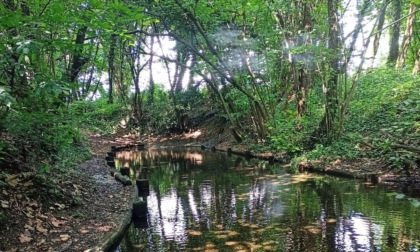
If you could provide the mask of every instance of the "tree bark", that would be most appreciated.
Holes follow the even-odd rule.
[[[155,85],[153,75],[153,64],[154,46],[154,36],[151,36],[150,40],[151,56],[150,54],[149,65],[149,94],[147,103],[150,105],[154,103],[154,97]]]
[[[75,82],[81,69],[86,62],[86,59],[83,58],[83,51],[84,43],[86,32],[88,27],[84,25],[78,29],[76,38],[75,43],[75,49],[74,51],[72,63],[70,71],[70,79],[69,77],[70,82],[74,83]]]
[[[371,2],[370,0],[364,0],[361,9],[358,14],[358,19],[355,27],[353,31],[352,38],[349,49],[347,53],[345,64],[343,64],[344,68],[343,66],[342,72],[346,71],[346,67],[348,63],[349,63],[353,53],[356,48],[356,42],[362,29],[364,19],[368,8]]]
[[[339,66],[340,58],[340,27],[338,19],[338,0],[327,0],[328,12],[329,34],[328,42],[329,49],[332,55],[328,62],[330,75],[324,86],[326,100],[324,117],[319,126],[312,136],[318,141],[331,142],[336,137],[337,131],[336,125],[338,120],[339,113],[338,90],[338,73],[340,70]]]
[[[416,14],[417,8],[416,4],[412,3],[410,5],[409,13],[409,17],[407,18],[406,27],[402,43],[402,45],[399,52],[398,58],[396,64],[396,69],[398,69],[402,68],[404,64],[407,57],[407,54],[408,50],[412,37],[414,29],[415,21]]]
[[[379,47],[379,43],[385,20],[387,6],[391,2],[387,0],[384,0],[382,8],[379,11],[378,23],[377,27],[377,31],[375,34],[373,44],[373,50],[371,62],[371,67],[373,67],[376,55],[378,51]]]
[[[117,36],[116,34],[112,34],[110,40],[110,47],[108,57],[108,68],[109,66],[108,75],[109,84],[108,97],[108,103],[111,104],[113,103],[113,82],[115,70],[114,64],[115,54],[115,49],[117,41]]]
[[[414,75],[418,75],[420,72],[420,47],[417,52],[416,58],[414,66],[412,73]]]
[[[401,0],[392,0],[393,12],[394,10],[393,20],[396,21],[391,27],[390,31],[391,35],[390,40],[389,53],[387,61],[388,64],[394,64],[396,61],[398,57],[399,43],[400,30],[400,26],[401,6]]]

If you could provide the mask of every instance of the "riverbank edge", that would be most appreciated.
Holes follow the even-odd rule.
[[[395,174],[391,172],[385,172],[385,170],[390,170],[388,166],[379,160],[375,160],[371,159],[372,164],[371,166],[381,167],[379,171],[368,171],[359,173],[346,170],[337,165],[318,161],[319,162],[302,162],[297,164],[299,173],[309,172],[314,173],[338,177],[353,179],[364,180],[365,182],[377,184],[384,183],[392,183],[419,182],[417,181],[410,181],[410,179],[405,176]],[[201,149],[209,149],[216,151],[229,153],[247,158],[254,158],[267,161],[270,163],[277,163],[289,168],[291,167],[291,160],[282,156],[277,155],[271,152],[254,152],[249,150],[237,149],[233,146],[225,147],[216,147],[218,146],[209,147],[205,145],[200,145]],[[194,147],[199,147],[196,145],[190,145]]]
[[[385,160],[370,158],[361,158],[350,160],[343,158],[337,159],[332,162],[328,162],[319,160],[302,161],[297,163],[293,163],[300,157],[292,157],[286,153],[271,151],[262,152],[251,150],[249,144],[235,144],[233,140],[227,135],[215,138],[210,135],[204,135],[194,139],[186,137],[187,133],[170,137],[162,137],[144,138],[140,140],[146,147],[151,148],[183,147],[198,148],[229,153],[247,158],[254,158],[267,161],[270,163],[277,163],[296,172],[309,172],[338,177],[353,179],[363,180],[368,183],[379,184],[405,184],[420,183],[420,180],[415,177],[402,173],[402,170],[394,169]]]
[[[122,217],[120,218],[119,223],[116,228],[114,228],[111,232],[106,235],[96,244],[83,252],[93,252],[108,251],[112,248],[118,245],[117,243],[121,240],[125,232],[129,227],[131,223],[132,219],[132,215],[133,203],[138,197],[138,191],[135,185],[133,184],[130,197],[131,202]]]

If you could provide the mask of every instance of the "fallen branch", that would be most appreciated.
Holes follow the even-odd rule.
[[[415,153],[420,154],[420,148],[418,148],[413,146],[398,144],[391,144],[390,147],[394,149],[402,149]],[[373,149],[378,147],[366,142],[359,142],[360,144],[368,147]]]
[[[391,147],[395,149],[402,149],[415,153],[420,154],[420,148],[418,148],[413,146],[398,144],[392,144]]]

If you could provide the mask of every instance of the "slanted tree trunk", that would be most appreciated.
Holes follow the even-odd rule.
[[[385,20],[387,6],[391,2],[387,0],[383,0],[383,5],[378,14],[379,14],[377,27],[377,31],[374,36],[373,46],[373,50],[371,62],[371,67],[373,67],[376,55],[378,51],[379,45],[379,43],[381,35]]]
[[[86,98],[90,90],[92,84],[93,76],[94,73],[97,68],[93,65],[91,66],[91,70],[89,74],[89,79],[88,79],[86,84],[83,88],[83,93],[82,91],[83,99]],[[100,44],[99,40],[96,44],[96,46],[93,62],[96,62],[98,56]]]
[[[400,26],[401,6],[401,0],[392,0],[393,12],[393,20],[395,23],[391,26],[390,33],[391,36],[390,39],[389,53],[387,61],[388,64],[394,64],[396,61],[398,57],[399,43],[400,30]]]
[[[346,70],[348,62],[349,63],[356,48],[356,43],[363,26],[363,21],[366,15],[367,10],[371,3],[371,1],[369,0],[364,0],[360,10],[358,14],[358,19],[355,28],[354,28],[350,44],[345,62],[345,64],[343,64],[342,71],[341,70],[342,74]]]
[[[399,52],[398,58],[396,64],[396,69],[398,69],[402,68],[404,64],[407,57],[407,54],[408,50],[412,37],[414,29],[415,21],[416,14],[417,8],[416,4],[412,3],[410,5],[409,13],[409,17],[407,18],[406,27],[402,43],[402,45]]]
[[[239,143],[243,141],[243,138],[241,134],[240,127],[234,119],[232,118],[230,110],[228,104],[225,99],[218,87],[218,83],[216,82],[215,81],[214,75],[212,73],[212,79],[210,79],[206,76],[202,76],[203,78],[211,89],[216,94],[220,101],[222,106],[222,108],[231,125],[230,129],[232,134],[237,142]]]

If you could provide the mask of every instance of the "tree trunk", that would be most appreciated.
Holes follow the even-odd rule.
[[[338,119],[339,113],[338,90],[338,77],[340,57],[340,28],[337,16],[338,16],[338,0],[327,0],[328,12],[329,33],[328,44],[332,56],[328,62],[330,74],[324,88],[326,101],[324,117],[319,126],[312,136],[318,141],[331,142],[335,138],[338,131],[336,126]]]
[[[392,0],[392,4],[394,13],[393,17],[393,21],[396,21],[391,27],[390,32],[391,33],[390,42],[389,53],[387,61],[388,64],[394,64],[396,61],[398,57],[399,44],[400,28],[400,21],[398,21],[400,19],[401,13],[401,0]]]
[[[381,35],[385,20],[387,5],[388,7],[389,1],[387,0],[383,0],[383,6],[379,11],[378,23],[377,27],[377,31],[375,34],[373,44],[373,50],[371,62],[371,67],[373,67],[376,55],[378,51],[379,45],[379,43]]]
[[[69,79],[71,83],[72,83],[76,82],[76,80],[81,69],[86,62],[86,59],[82,58],[85,36],[88,26],[81,26],[78,31],[75,42],[75,49],[74,51],[72,63],[70,71],[70,77]]]
[[[114,64],[115,55],[115,51],[117,40],[117,36],[116,34],[112,34],[111,36],[110,43],[110,47],[108,57],[109,72],[108,75],[109,82],[108,99],[108,103],[111,104],[113,103],[113,82],[115,69]]]
[[[217,96],[221,102],[222,108],[231,124],[231,132],[237,142],[239,143],[243,140],[240,132],[240,128],[236,122],[232,117],[230,112],[229,107],[218,87],[217,83],[214,83],[213,80],[205,76],[202,76],[208,85],[213,91]]]
[[[89,78],[87,82],[84,87],[83,96],[83,98],[86,98],[90,90],[91,84],[92,86],[93,75],[96,69],[97,69],[93,64],[91,67],[90,75],[89,73]],[[96,62],[98,56],[100,44],[99,41],[98,41],[96,46],[94,58],[94,59],[91,61]]]
[[[355,27],[353,31],[352,37],[345,62],[341,71],[343,74],[346,70],[347,65],[350,61],[353,53],[356,48],[356,42],[362,29],[363,25],[363,21],[365,17],[367,10],[371,3],[371,1],[369,0],[364,0],[361,8],[358,14],[358,19]]]
[[[189,73],[189,79],[187,87],[188,90],[191,90],[195,82],[194,77],[194,71],[193,71],[195,66],[197,62],[196,56],[195,54],[191,54],[191,62],[190,69],[191,69]]]
[[[414,29],[416,15],[415,14],[417,10],[417,8],[416,4],[412,3],[411,2],[409,12],[409,16],[407,19],[406,27],[402,43],[402,46],[400,50],[396,64],[396,69],[398,69],[402,68],[404,64],[407,57],[407,54],[408,50],[412,37]]]
[[[419,50],[417,52],[416,58],[414,66],[412,73],[414,75],[418,75],[420,72],[420,47]]]
[[[155,85],[153,75],[153,63],[154,45],[154,37],[153,35],[150,39],[150,43],[151,53],[149,61],[149,88],[148,105],[150,105],[154,103],[154,97]]]

